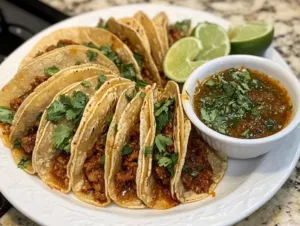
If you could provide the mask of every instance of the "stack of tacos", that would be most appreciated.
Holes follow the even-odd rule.
[[[12,150],[13,158],[18,167],[31,174],[37,174],[46,185],[63,193],[73,192],[78,199],[90,204],[103,207],[113,202],[123,207],[136,209],[140,208],[169,209],[181,203],[197,201],[210,195],[224,175],[227,165],[227,159],[212,149],[200,139],[183,112],[178,84],[167,80],[163,74],[163,61],[170,44],[170,40],[176,29],[184,35],[179,25],[169,26],[166,13],[159,13],[152,19],[140,11],[130,18],[115,19],[111,17],[103,28],[79,27],[60,29],[42,38],[24,58],[15,76],[0,90],[0,127],[5,144]]]

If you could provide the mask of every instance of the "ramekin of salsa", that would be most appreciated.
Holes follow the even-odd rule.
[[[282,143],[282,139],[295,129],[300,121],[300,111],[299,107],[300,99],[300,84],[296,77],[290,71],[271,61],[264,58],[244,55],[235,55],[219,58],[211,61],[198,68],[190,75],[183,88],[182,98],[185,111],[188,117],[198,129],[206,141],[215,149],[223,152],[230,157],[243,159],[256,157],[278,147]]]

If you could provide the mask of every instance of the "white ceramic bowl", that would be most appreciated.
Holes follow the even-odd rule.
[[[300,100],[300,84],[297,78],[288,70],[276,63],[265,58],[246,55],[233,55],[215,59],[199,67],[190,75],[183,88],[182,96],[183,106],[188,117],[191,121],[198,129],[206,142],[215,149],[224,153],[229,157],[243,159],[253,158],[266,153],[273,149],[279,148],[285,138],[293,131],[300,121],[300,108],[299,104]],[[200,121],[193,109],[193,95],[198,82],[217,72],[230,68],[239,68],[242,66],[260,71],[272,77],[277,80],[287,89],[293,104],[293,113],[290,122],[284,129],[273,135],[264,138],[254,139],[243,139],[230,137],[219,133],[213,130]]]

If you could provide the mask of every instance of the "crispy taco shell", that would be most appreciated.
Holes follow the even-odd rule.
[[[169,190],[167,195],[165,195],[161,188],[163,188],[157,184],[153,175],[153,155],[146,155],[143,153],[141,157],[143,164],[143,169],[141,177],[141,198],[145,204],[149,207],[156,209],[166,209],[171,208],[178,204],[178,202],[175,197],[174,190],[174,177],[170,177],[170,185],[168,188]],[[152,113],[147,117],[150,117],[149,121],[152,122],[152,126],[145,142],[147,146],[153,146],[156,133],[156,126],[154,114],[154,104],[155,102],[169,98],[175,98],[175,103],[173,123],[173,134],[174,152],[178,154],[178,160],[181,155],[181,140],[183,136],[183,112],[180,98],[179,89],[178,85],[174,82],[168,82],[165,88],[162,93],[153,93],[153,102],[149,105],[151,105],[150,113]],[[178,165],[177,163],[174,167],[175,173]],[[146,150],[142,150],[143,152]]]
[[[33,166],[39,176],[45,183],[51,187],[64,193],[69,192],[71,187],[72,179],[70,171],[72,167],[72,163],[74,158],[73,152],[75,144],[77,144],[79,135],[82,131],[91,115],[93,114],[97,107],[96,103],[103,98],[111,94],[115,95],[114,92],[109,92],[110,88],[116,86],[122,86],[126,87],[132,83],[128,80],[120,78],[106,78],[108,79],[101,87],[97,92],[96,90],[98,77],[94,77],[86,80],[93,84],[91,87],[86,87],[82,86],[81,82],[72,85],[68,87],[61,92],[53,99],[52,103],[56,100],[58,100],[62,94],[67,95],[71,95],[75,91],[81,91],[90,97],[90,99],[84,111],[82,118],[74,136],[72,139],[71,152],[68,156],[68,161],[66,165],[66,173],[63,180],[62,178],[57,176],[58,174],[55,167],[53,167],[54,161],[60,161],[56,159],[59,155],[56,150],[52,145],[52,134],[55,129],[58,125],[51,122],[47,120],[46,116],[47,112],[45,111],[43,115],[41,123],[46,122],[43,134],[37,139],[35,149],[33,153]],[[66,125],[69,123],[67,121],[62,121],[59,125]]]
[[[51,102],[57,93],[58,93],[63,89],[76,82],[78,82],[91,77],[98,76],[101,74],[105,74],[109,77],[117,77],[105,68],[99,65],[83,65],[81,66],[75,66],[65,69],[61,71],[55,76],[51,78],[36,88],[34,92],[29,95],[22,104],[16,114],[11,128],[11,133],[9,138],[12,144],[16,139],[21,139],[27,135],[29,130],[36,125],[37,119],[41,113],[43,113],[46,108]],[[13,157],[15,162],[19,163],[24,155],[27,157],[31,157],[27,154],[21,149],[12,149]],[[37,123],[39,124],[37,133],[36,134],[36,139],[39,139],[39,137],[42,133],[46,124],[44,119]],[[24,170],[29,173],[34,173],[33,169],[30,162],[28,167]]]
[[[141,11],[140,11],[134,15],[134,17],[143,27],[146,33],[150,46],[150,52],[154,62],[157,67],[158,71],[161,72],[163,71],[163,63],[165,52],[163,45],[162,38],[159,33],[160,32],[158,28],[154,22],[143,12]]]
[[[163,57],[165,56],[169,48],[168,33],[168,19],[167,15],[163,12],[158,13],[153,19],[153,22],[157,31],[158,35],[159,38],[162,45],[162,53]]]
[[[16,75],[1,89],[0,94],[0,106],[10,107],[10,102],[15,98],[26,95],[30,94],[33,90],[34,86],[39,85],[34,83],[39,82],[45,82],[50,76],[45,75],[45,69],[50,67],[55,66],[60,70],[73,66],[77,63],[84,64],[91,63],[87,55],[87,51],[93,51],[98,54],[92,63],[101,65],[117,75],[119,74],[119,71],[115,64],[100,52],[100,51],[83,46],[77,45],[72,45],[56,49],[34,59],[28,64],[20,69]]]
[[[115,18],[110,18],[107,22],[108,29],[126,43],[132,51],[133,53],[141,55],[143,57],[142,74],[143,79],[144,79],[150,83],[156,83],[160,88],[162,85],[162,78],[161,78],[154,62],[151,56],[149,49],[145,43],[146,43],[145,39],[141,37],[140,33],[146,34],[143,27],[135,19],[129,18],[119,20],[113,19]],[[139,32],[137,32],[136,26],[139,26]]]
[[[70,28],[63,28],[55,31],[42,38],[32,49],[26,57],[23,60],[20,67],[21,68],[26,65],[38,54],[45,52],[49,46],[56,46],[60,40],[70,40],[77,44],[81,44],[91,42],[98,46],[109,46],[116,53],[123,63],[132,64],[135,69],[137,78],[141,78],[140,69],[130,50],[118,37],[114,35],[110,32],[104,29],[99,28],[87,27],[72,27]]]
[[[144,148],[143,142],[147,134],[141,133],[143,124],[141,122],[140,113],[149,107],[147,99],[150,96],[146,94],[150,87],[147,88],[137,93],[137,94],[128,105],[124,111],[118,124],[118,130],[112,150],[111,167],[108,179],[108,191],[109,195],[114,202],[122,207],[131,208],[146,208],[142,201],[138,197],[138,186],[140,183],[140,178],[142,167],[140,167],[139,156],[140,150]],[[124,155],[123,150],[125,145],[132,148],[132,152]],[[128,176],[131,177],[129,180]]]
[[[186,119],[185,121],[184,136],[184,142],[182,148],[181,156],[179,160],[178,167],[174,177],[174,186],[177,199],[182,203],[187,203],[192,202],[199,201],[207,197],[212,194],[214,190],[223,177],[226,171],[227,165],[227,158],[219,152],[212,149],[202,140],[198,134],[198,138],[193,137],[191,133],[197,133],[196,129],[191,129],[191,125],[190,121]],[[201,177],[205,177],[198,188],[199,190],[197,193],[191,189],[187,189],[184,185],[182,181],[182,174],[183,168],[185,164],[187,155],[193,148],[189,146],[189,142],[194,142],[197,149],[202,152],[202,154],[206,153],[209,166],[208,166],[212,172],[211,179],[211,183],[205,193],[203,190],[204,183],[207,183],[207,178],[203,175],[196,179],[201,180]],[[207,163],[205,163],[203,168],[198,172],[200,173],[206,170],[205,168]],[[202,192],[200,189],[201,186]],[[197,156],[199,157],[199,153]],[[194,140],[197,139],[197,141]]]
[[[126,95],[130,95],[135,89],[133,83],[123,83],[110,88],[102,98],[94,103],[94,107],[93,112],[87,120],[84,126],[76,134],[73,144],[73,164],[71,170],[71,176],[72,180],[71,183],[72,189],[77,198],[83,201],[96,206],[107,206],[111,201],[107,191],[108,175],[111,167],[110,156],[115,137],[116,129],[121,114],[127,105]],[[94,149],[98,150],[97,143],[99,141],[106,145],[100,145],[100,147],[104,148],[104,158],[105,160],[101,169],[96,168],[96,171],[93,165],[93,160],[89,161],[94,157],[88,153],[92,153],[95,155]],[[102,175],[102,193],[95,190],[101,182],[101,181],[90,181],[91,173],[96,172]],[[107,125],[107,118],[114,113],[113,117],[109,125]],[[93,184],[93,189],[91,188],[87,189],[86,184]],[[90,172],[88,172],[87,168],[90,168]]]

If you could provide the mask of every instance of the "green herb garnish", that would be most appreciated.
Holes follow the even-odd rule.
[[[14,118],[15,113],[13,111],[6,107],[1,107],[0,105],[0,122],[8,124],[12,124],[12,122]]]
[[[150,155],[152,155],[153,151],[153,147],[151,146],[147,146],[146,148],[145,146],[145,150],[144,154],[145,156]]]
[[[92,86],[91,82],[87,81],[85,81],[85,80],[81,82],[81,85],[84,87],[91,87]]]
[[[52,76],[59,72],[61,70],[59,68],[54,65],[50,67],[44,69],[44,74],[48,76]]]
[[[13,143],[13,148],[17,149],[21,149],[21,140],[22,139],[18,138],[14,140]]]
[[[133,148],[131,147],[127,144],[123,147],[122,151],[122,155],[127,155],[132,153],[133,152]]]
[[[52,144],[55,149],[59,151],[61,151],[70,152],[71,148],[71,141],[74,133],[73,132],[73,128],[67,125],[60,125],[54,129],[52,136]]]
[[[100,164],[103,165],[105,164],[105,152],[100,158]]]
[[[140,68],[142,68],[144,57],[141,55],[134,53],[134,57],[138,64]]]
[[[191,24],[191,20],[187,19],[184,20],[176,22],[173,26],[174,28],[179,30],[183,32],[185,34],[187,34],[189,31]]]
[[[98,53],[94,51],[90,50],[87,50],[86,54],[90,62],[91,62],[95,61],[98,55]]]
[[[18,168],[22,169],[26,169],[30,161],[30,159],[26,157],[22,157],[22,158],[18,164],[18,166],[17,164]]]

